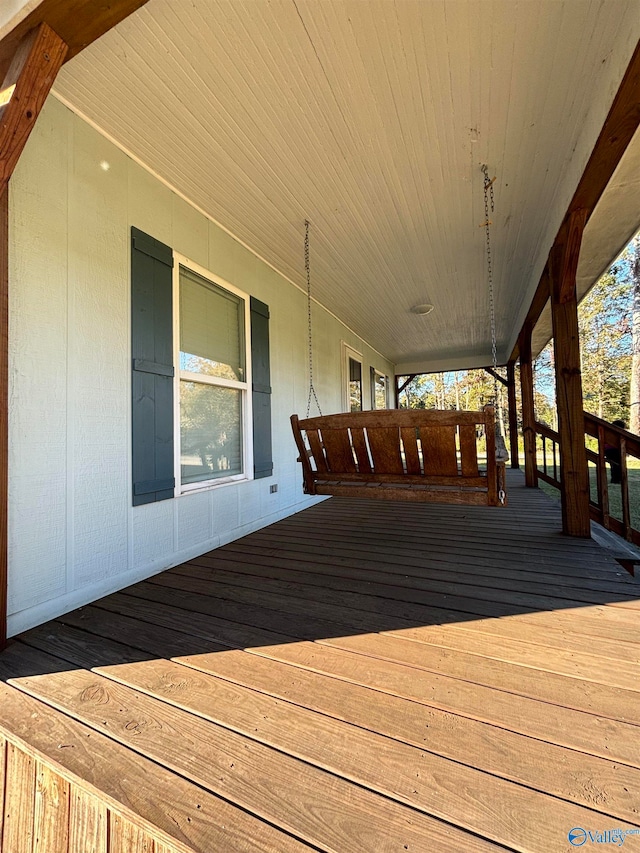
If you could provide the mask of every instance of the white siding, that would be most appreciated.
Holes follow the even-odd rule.
[[[291,412],[305,413],[307,396],[306,296],[54,99],[49,99],[11,182],[10,256],[10,392],[9,631],[11,635],[307,506],[288,420]],[[131,503],[129,226],[142,229],[270,306],[274,475],[266,479],[219,488],[133,509]],[[317,390],[324,412],[339,411],[341,398],[341,340],[362,351],[366,376],[370,364],[392,376],[394,368],[331,315],[314,304],[315,369]],[[369,405],[369,382],[364,382],[365,405]],[[278,483],[278,492],[269,494],[272,483]]]

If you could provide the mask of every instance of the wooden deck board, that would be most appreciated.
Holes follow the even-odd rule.
[[[332,774],[324,773],[307,760],[301,761],[220,726],[153,700],[141,693],[91,672],[77,670],[69,673],[21,679],[20,688],[143,755],[163,764],[178,774],[192,780],[204,789],[233,800],[250,813],[276,823],[311,844],[346,853],[374,849],[378,840],[386,834],[396,849],[424,849],[430,844],[443,851],[492,849],[492,845],[463,831],[459,832],[427,815],[410,814],[394,802]]]
[[[332,500],[23,634],[0,657],[0,710],[0,836],[3,852],[68,850],[74,853],[159,853],[318,850],[359,853],[440,850],[572,850],[566,834],[574,825],[597,831],[616,825],[640,828],[640,587],[596,543],[559,536],[559,508],[536,490],[527,490],[510,474],[510,505],[505,509]]]
[[[10,741],[9,750],[23,757],[17,772],[26,778],[32,801],[36,761],[45,761],[64,777],[84,780],[84,789],[93,799],[105,803],[111,815],[115,814],[179,852],[211,853],[218,850],[242,853],[299,853],[309,849],[308,845],[275,828],[205,790],[112,739],[29,696],[23,691],[0,683],[0,706],[3,712],[3,728],[10,719],[12,731],[8,738],[28,745],[29,754],[22,752]],[[5,825],[3,853],[24,853],[32,849],[24,831],[33,821],[28,797],[16,797],[18,807],[24,806],[19,819],[24,832],[18,835],[19,844],[12,847],[14,822],[9,834]],[[86,853],[83,845],[77,853]]]
[[[524,848],[529,836],[537,832],[540,843],[551,849],[558,833],[558,820],[565,822],[569,816],[567,809],[554,798],[510,784],[489,774],[353,727],[349,729],[334,719],[292,706],[192,671],[174,662],[153,661],[135,665],[101,668],[101,674],[226,727],[296,757],[427,813],[431,813],[456,826],[465,814],[465,827],[505,845],[512,843]],[[570,816],[576,825],[595,820],[596,815],[589,811],[575,809]],[[541,812],[546,816],[544,829],[539,826]],[[470,791],[473,795],[474,810],[469,809]]]
[[[269,689],[272,682],[287,685],[284,694],[281,687],[275,695],[295,704],[305,703],[326,715],[411,743],[411,725],[398,727],[405,710],[412,708],[412,703],[378,694],[376,703],[392,710],[388,715],[394,725],[380,723],[379,713],[372,713],[371,706],[364,713],[356,711],[367,705],[359,691],[370,698],[370,690],[353,685],[338,684],[339,702],[335,695],[335,679],[298,670],[240,651],[241,661],[234,660],[229,666],[229,655],[198,656],[194,664],[208,671],[215,666],[215,674],[238,683],[262,692]],[[550,767],[553,752],[560,755],[552,775],[554,779],[564,776],[574,757],[545,743],[541,752],[538,741],[481,724],[429,708],[430,734],[434,735],[436,727],[434,720],[445,720],[448,731],[454,726],[462,729],[452,741],[454,750],[449,746],[431,746],[445,750],[441,753],[463,763],[470,761],[469,746],[477,740],[463,729],[484,729],[480,751],[471,758],[471,763],[494,774],[518,780],[532,787],[540,784],[534,768]],[[193,638],[188,634],[148,625],[141,630],[139,621],[94,608],[83,608],[76,621],[86,630],[106,638],[135,639],[142,650],[154,649],[177,654],[193,645]],[[115,644],[101,642],[98,655],[96,645],[79,631],[81,642],[72,643],[69,638],[70,627],[58,624],[53,634],[51,625],[46,634],[30,631],[29,641],[51,645],[52,640],[74,664],[97,665],[104,656],[104,650]],[[587,772],[587,778],[597,778],[600,782],[610,774],[611,766],[596,759]],[[640,778],[633,783],[628,777],[618,788],[629,792],[640,788]],[[577,795],[571,793],[574,776],[571,772],[570,781],[562,791],[564,798],[571,799]],[[613,809],[614,799],[611,780],[608,785],[608,808]],[[534,751],[538,757],[533,756],[526,773],[523,764],[523,755],[530,755]],[[274,679],[269,674],[269,666],[280,667],[280,674]],[[347,713],[345,709],[345,695],[353,699],[353,708]],[[295,672],[295,683],[288,681],[283,671]],[[511,755],[515,758],[509,767],[505,767],[505,758]],[[623,810],[626,817],[633,813],[629,803]],[[505,752],[505,742],[509,738],[513,747]],[[624,770],[617,764],[616,773],[618,779]],[[138,654],[134,659],[145,659],[145,654]],[[587,759],[583,755],[580,760],[583,765]],[[418,745],[424,745],[421,736]],[[260,675],[266,671],[266,679]],[[489,760],[492,752],[497,754]],[[591,805],[588,799],[583,804]],[[620,815],[620,810],[611,812]]]

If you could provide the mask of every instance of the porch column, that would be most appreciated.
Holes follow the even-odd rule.
[[[538,483],[536,454],[533,373],[532,368],[531,342],[532,330],[531,324],[525,324],[519,339],[521,393],[522,399],[522,413],[525,465],[525,482],[528,487],[537,487]]]
[[[553,247],[549,260],[550,288],[552,314],[560,459],[562,515],[563,531],[567,535],[590,538],[589,479],[584,434],[584,418],[576,292],[576,273],[583,231],[587,218],[587,210],[579,209],[570,214],[565,240]]]
[[[515,380],[515,361],[509,361],[507,365],[507,385],[508,401],[509,423],[510,453],[511,469],[519,469],[517,421],[516,389]]]

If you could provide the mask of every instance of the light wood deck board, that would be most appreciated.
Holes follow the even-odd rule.
[[[441,851],[490,850],[493,845],[414,811],[409,813],[395,802],[299,760],[215,724],[173,708],[95,673],[78,670],[71,673],[20,679],[20,688],[143,755],[163,764],[173,771],[213,793],[230,798],[244,809],[297,834],[308,843],[345,853],[374,849],[380,837],[387,837],[389,849],[420,849],[432,844]]]
[[[473,831],[505,845],[514,844],[525,849],[534,833],[540,849],[551,849],[558,836],[558,819],[562,824],[569,816],[567,808],[552,797],[512,785],[491,775],[353,727],[349,729],[331,718],[283,703],[195,672],[173,662],[152,661],[133,665],[101,668],[101,674],[263,743],[329,771],[427,813],[432,813],[455,826],[465,814],[465,825]],[[576,809],[570,819],[580,825],[597,819],[593,812]],[[469,791],[474,791],[474,812],[469,809]],[[539,816],[542,812],[546,815],[544,828],[540,827]]]
[[[239,853],[300,853],[309,849],[303,842],[283,833],[218,797],[110,738],[33,698],[24,691],[0,683],[0,706],[2,710],[2,728],[6,730],[10,719],[11,732],[6,732],[10,750],[22,757],[22,764],[31,767],[26,779],[31,795],[24,804],[25,796],[14,798],[25,808],[19,813],[23,832],[17,835],[19,845],[2,847],[3,853],[25,853],[32,850],[24,829],[33,824],[33,785],[36,761],[45,762],[67,780],[82,780],[84,789],[93,799],[103,803],[107,809],[180,853],[211,853],[218,850]],[[15,745],[18,741],[29,753]],[[86,853],[83,845],[77,853]],[[5,839],[15,837],[5,833]],[[24,789],[16,786],[18,794]]]
[[[598,791],[607,790],[607,813],[628,820],[637,816],[637,800],[635,793],[640,785],[640,771],[624,765],[582,754],[580,758],[580,778],[574,772],[575,752],[432,708],[417,708],[413,702],[379,693],[372,702],[370,689],[340,682],[315,673],[298,670],[274,661],[240,651],[223,654],[198,656],[190,663],[240,686],[248,685],[252,691],[252,705],[260,707],[262,693],[354,725],[361,729],[376,732],[400,742],[424,748],[463,764],[542,790],[553,780],[552,794],[591,808],[598,800]],[[122,621],[97,620],[92,612],[89,625],[102,636],[119,636],[125,626]],[[134,668],[124,667],[119,672],[129,673],[128,684],[135,680],[143,665]],[[174,678],[163,687],[163,692],[174,692]],[[113,677],[117,677],[118,667],[100,670]],[[188,685],[192,685],[192,677],[185,674],[181,680]],[[74,647],[66,642],[66,654],[71,655]],[[263,717],[258,716],[254,723],[264,727]],[[135,620],[131,619],[127,630],[135,629]],[[78,645],[82,657],[86,660],[86,651]],[[226,713],[226,700],[219,712]],[[423,724],[416,726],[417,713]],[[150,635],[145,631],[143,643]],[[274,721],[272,711],[267,720]]]
[[[101,806],[96,794],[84,802],[71,787],[67,806],[70,851],[86,830],[88,853],[103,853],[105,833],[121,851],[230,850],[326,850],[347,851],[452,849],[571,850],[566,834],[574,824],[600,830],[611,825],[640,826],[640,700],[639,694],[640,641],[637,586],[595,543],[559,536],[559,509],[539,492],[522,488],[511,475],[510,506],[504,509],[332,500],[29,632],[0,655],[0,678],[13,680],[11,692],[48,709],[52,725],[30,732],[20,703],[0,709],[0,738],[33,740],[34,773],[67,780],[53,742],[72,725],[91,732],[100,745],[94,767],[82,753],[66,759],[110,804]],[[153,766],[161,801],[176,796],[184,827],[194,783],[212,803],[183,837],[170,834],[169,807],[146,811],[139,820],[112,808],[115,791],[127,807],[136,806],[133,783],[122,792],[119,778],[100,779],[113,764],[134,776]],[[247,831],[221,828],[216,819],[221,802]],[[244,771],[233,779],[220,763],[224,754],[236,756]],[[31,813],[32,850],[44,810],[35,797]],[[208,820],[216,824],[220,845],[206,838]],[[268,771],[275,787],[261,788]],[[50,849],[66,845],[53,834]]]
[[[97,665],[110,652],[116,638],[138,642],[141,649],[147,651],[155,649],[156,653],[177,654],[194,645],[190,635],[148,625],[140,631],[140,622],[131,618],[108,613],[97,608],[83,608],[76,621],[87,630],[110,639],[110,643],[101,642],[98,647],[87,638],[75,643],[70,640],[77,633],[82,639],[83,633],[58,624],[53,634],[51,625],[45,635],[33,631],[29,633],[29,641],[48,647],[53,642],[73,663],[88,666]],[[482,741],[482,750],[474,758],[476,765],[496,775],[507,774],[507,778],[514,778],[533,786],[532,777],[522,773],[522,755],[530,753],[537,741],[497,729],[493,737],[500,746],[497,759],[484,766],[489,752],[486,731]],[[217,675],[229,679],[234,671],[239,674],[234,677],[237,684],[240,676],[249,678],[241,682],[260,691],[270,688],[258,675],[271,665],[280,666],[281,672],[275,680],[278,684],[286,679],[287,666],[242,652],[241,661],[235,661],[230,671],[227,662],[231,655],[198,655],[192,664],[209,671],[212,666],[218,665]],[[303,698],[291,695],[292,684],[280,697],[296,703],[310,703],[309,695],[316,694],[325,700],[320,706],[322,713],[343,718],[342,705],[327,703],[326,698],[336,681],[314,673],[304,673],[297,669],[295,673],[295,684],[304,679],[305,693]],[[465,745],[453,754],[455,760],[465,763],[469,761],[468,747],[475,739],[462,731],[453,743]],[[507,736],[514,740],[513,749],[508,753],[518,757],[514,766],[507,772],[504,767],[505,756],[504,743]],[[374,724],[366,713],[345,718],[363,728],[373,729]],[[398,701],[382,695],[376,696],[376,702],[395,707],[393,718],[395,723],[401,713],[394,704]],[[365,688],[341,684],[338,692],[357,696],[360,690],[370,697]],[[609,775],[610,769],[596,763],[596,768],[592,768],[591,777],[601,780]],[[553,776],[562,775],[573,760],[570,754],[559,761]],[[447,719],[450,728],[454,719],[452,715],[430,708],[429,715]],[[466,718],[456,717],[455,723],[458,727],[476,725]],[[550,763],[549,749],[554,749],[547,743],[544,747],[544,760],[539,766]],[[572,785],[568,784],[562,795],[568,799],[572,799]],[[381,733],[398,737],[397,729],[388,730],[383,727]],[[628,779],[625,788],[627,792],[638,790]],[[146,655],[139,653],[132,656],[132,660],[143,660]],[[608,787],[608,808],[612,807],[612,792]],[[366,706],[362,699],[354,703],[356,708]],[[400,699],[400,708],[412,705]],[[408,740],[407,728],[402,733],[402,739]],[[623,770],[616,765],[618,777]],[[445,746],[445,755],[452,756]],[[250,674],[259,680],[255,684]],[[433,719],[430,727],[433,734]]]

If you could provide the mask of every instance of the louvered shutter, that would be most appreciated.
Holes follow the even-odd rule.
[[[173,257],[171,248],[133,227],[131,233],[132,347],[132,436],[133,506],[168,499],[174,497],[174,439],[172,309],[172,279]]]
[[[269,341],[269,307],[264,303],[251,296],[251,341],[252,375],[253,433],[254,478],[257,479],[271,476],[273,472],[271,419],[271,395]]]

